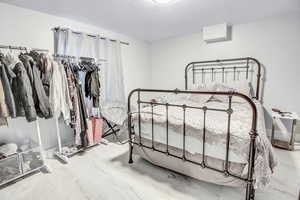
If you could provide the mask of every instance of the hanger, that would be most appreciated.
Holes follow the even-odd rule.
[[[9,46],[9,52],[7,53],[12,53],[12,48],[13,47]]]
[[[13,53],[16,53],[12,51],[12,49],[10,49],[10,51],[5,55],[7,56],[5,56],[7,60],[12,61],[10,60],[15,60],[15,54]]]

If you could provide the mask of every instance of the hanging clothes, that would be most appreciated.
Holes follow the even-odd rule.
[[[12,91],[11,86],[12,79],[16,76],[8,66],[8,63],[3,54],[1,54],[0,57],[0,72],[3,88],[4,89],[5,101],[9,112],[9,116],[12,118],[15,118],[16,116],[16,107],[15,102]]]
[[[7,118],[9,115],[7,107],[5,100],[4,90],[3,88],[2,81],[0,78],[0,126],[7,125]]]
[[[33,91],[33,97],[36,111],[39,117],[46,118],[51,118],[52,116],[52,111],[50,105],[49,100],[45,92],[42,82],[40,78],[40,72],[36,66],[36,64],[32,57],[29,57],[31,56],[24,54],[20,54],[22,55],[19,55],[20,60],[22,61],[25,68],[29,77],[29,79],[31,83]]]
[[[87,133],[89,146],[96,144],[100,144],[102,137],[103,124],[103,120],[100,118],[93,117],[89,117],[88,120],[88,128]]]
[[[64,66],[65,71],[66,73],[67,81],[69,92],[70,99],[72,104],[72,108],[70,111],[71,122],[70,123],[71,128],[73,128],[75,133],[75,144],[80,146],[81,142],[80,138],[81,128],[80,113],[78,97],[77,88],[75,82],[75,76],[72,70],[70,65],[65,63]]]
[[[40,74],[40,78],[42,75],[42,61],[43,63],[42,58],[42,54],[39,53],[35,51],[30,51],[30,53],[28,53],[28,57],[29,55],[35,62],[36,66],[39,70]]]
[[[81,131],[82,131],[80,135],[81,137],[82,146],[85,147],[89,146],[88,145],[87,134],[86,132],[88,128],[87,122],[88,114],[87,116],[87,111],[85,105],[84,98],[82,90],[81,82],[79,78],[79,75],[78,70],[76,73],[75,71],[76,85],[78,95],[79,105],[80,114],[81,124]]]
[[[49,82],[50,83],[49,98],[50,102],[53,112],[53,116],[57,118],[58,118],[62,115],[64,120],[67,124],[71,123],[71,118],[70,111],[73,110],[73,107],[70,96],[66,73],[64,67],[61,63],[56,63],[58,62],[51,61],[50,63],[51,69],[50,71],[52,72],[51,79]]]
[[[93,105],[93,107],[98,108],[100,105],[100,80],[99,75],[97,70],[93,70],[95,71],[89,71],[86,73],[85,80],[85,87],[84,85],[85,93],[85,97],[92,99]]]
[[[16,75],[17,76],[13,79],[12,86],[14,97],[16,101],[16,113],[18,117],[25,116],[27,120],[27,121],[32,122],[30,121],[35,121],[37,116],[33,99],[33,94],[31,84],[25,68],[21,62],[18,62],[15,66],[13,70]]]
[[[87,123],[88,127],[87,132],[88,146],[90,146],[94,145],[93,128],[93,121],[89,118],[87,121]]]
[[[47,96],[41,78],[49,74],[49,68],[48,63],[45,62],[47,57],[45,54],[40,54],[36,52],[15,54],[11,52],[5,54],[0,53],[0,80],[1,81],[0,88],[0,125],[7,125],[7,118],[23,117],[25,116],[28,122],[34,121],[37,119],[37,115],[44,118],[48,118],[52,117],[52,110]],[[43,69],[47,68],[47,70]]]
[[[87,117],[101,117],[100,108],[100,85],[99,74],[95,65],[91,58],[97,57],[97,45],[98,37],[92,38],[84,34],[75,34],[69,29],[66,31],[54,31],[54,44],[55,54],[58,58],[60,57],[64,58],[64,55],[73,56],[79,58],[76,62],[69,58],[62,59],[67,78],[69,93],[73,108],[70,112],[71,118],[71,126],[74,130],[76,146],[77,145],[81,147],[86,147],[93,144],[94,136],[93,127],[91,122]],[[88,62],[85,62],[85,59],[82,59],[82,55],[87,58]]]
[[[90,72],[83,71],[81,71],[77,74],[79,74],[79,78],[81,82],[81,87],[84,98],[85,107],[86,107],[87,116],[90,117],[101,117],[100,108],[98,103],[98,106],[95,106],[95,99],[98,100],[99,100],[100,92],[100,86],[98,86],[98,93],[95,92],[95,98],[91,98],[89,94],[88,95],[87,90],[88,92],[92,90],[89,83],[87,83],[87,77],[89,73]]]
[[[95,144],[99,144],[101,142],[103,131],[103,119],[99,118],[98,118],[93,117],[88,119],[92,121],[93,131],[93,143]]]
[[[52,69],[53,60],[50,59],[47,55],[43,53],[39,53],[35,51],[31,51],[29,54],[34,60],[36,63],[36,65],[40,72],[40,77],[46,94],[49,98],[50,92],[50,82],[53,71],[52,73]]]
[[[84,147],[88,146],[88,143],[86,131],[88,129],[87,120],[87,114],[85,105],[82,93],[81,84],[78,71],[72,68],[76,68],[70,63],[65,62],[67,63],[64,63],[64,68],[66,73],[68,86],[69,88],[69,93],[71,101],[73,108],[73,110],[71,110],[71,125],[73,129],[74,127],[75,137],[75,143],[80,146]]]

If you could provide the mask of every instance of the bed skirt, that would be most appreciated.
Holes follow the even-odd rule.
[[[153,164],[162,167],[179,173],[193,178],[207,182],[225,186],[238,187],[245,187],[246,183],[245,182],[230,176],[226,176],[223,174],[214,171],[207,168],[203,168],[199,165],[188,162],[169,156],[167,156],[156,151],[152,151],[151,149],[141,147],[137,145],[134,145],[133,154],[138,155]],[[214,166],[218,166],[222,170],[224,161],[210,157],[206,157],[206,161],[208,165],[210,164]],[[242,173],[245,166],[241,164],[235,163],[231,163],[230,168],[232,172],[238,175]],[[187,153],[188,158],[201,163],[202,157],[200,154],[194,155]]]

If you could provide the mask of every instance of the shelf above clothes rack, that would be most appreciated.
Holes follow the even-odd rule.
[[[96,38],[97,37],[98,37],[103,40],[109,39],[109,40],[113,42],[117,42],[119,40],[114,39],[110,39],[106,37],[103,37],[99,35],[95,34],[91,34],[85,33],[87,36]],[[51,30],[56,31],[66,31],[70,30],[68,28],[56,27]],[[72,33],[80,35],[78,34],[84,34],[84,32],[80,32],[71,30],[72,32]],[[122,41],[120,41],[120,43],[126,45],[130,45],[130,43]]]

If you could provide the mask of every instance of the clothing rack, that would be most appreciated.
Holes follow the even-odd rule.
[[[17,50],[21,50],[19,51],[25,50],[25,51],[29,50],[43,52],[49,52],[49,50],[45,49],[34,48],[30,48],[21,46],[16,46],[4,45],[0,45],[1,50],[2,49]]]
[[[56,122],[56,128],[58,147],[58,151],[56,152],[55,153],[56,156],[64,162],[67,163],[69,162],[69,158],[73,157],[75,155],[91,148],[98,145],[99,144],[96,144],[89,146],[85,148],[79,149],[77,151],[73,152],[70,154],[66,154],[63,152],[61,139],[61,135],[59,127],[59,121],[57,117]],[[112,125],[108,120],[103,117],[102,117],[108,128],[109,129],[105,131],[102,137],[103,138],[104,138],[110,135],[114,135],[117,140],[122,144],[117,134],[120,130],[121,129],[117,128],[117,125]],[[56,59],[71,59],[90,60],[95,60],[95,58],[89,57],[79,57],[67,55],[58,54],[54,54],[53,57]]]
[[[85,147],[77,149],[76,150],[69,153],[67,153],[63,152],[63,147],[61,139],[61,133],[59,127],[59,120],[57,117],[55,120],[56,126],[56,130],[58,146],[58,151],[54,152],[55,156],[56,156],[65,163],[69,163],[69,158],[70,158],[80,153],[82,153],[93,148],[94,147],[99,145],[98,143]],[[95,60],[94,58],[86,57],[78,57],[74,56],[57,54],[53,54],[54,59],[71,59],[90,60]]]
[[[53,57],[56,59],[72,59],[87,60],[96,60],[102,62],[107,62],[107,60],[105,59],[101,59],[99,58],[97,59],[89,57],[79,57],[68,55],[57,54],[53,54]]]
[[[86,34],[87,36],[95,38],[99,37],[100,39],[105,40],[109,38],[104,37],[100,37],[100,35],[92,34]],[[66,28],[56,27],[51,30],[55,31],[67,31],[70,29]],[[78,34],[83,34],[84,32],[73,31],[72,29],[72,33],[76,34],[80,35]],[[120,43],[126,45],[130,45],[130,43],[126,42],[120,41]],[[113,42],[117,42],[117,40],[115,39],[108,39]]]
[[[21,171],[20,175],[2,183],[0,185],[1,188],[7,185],[23,178],[30,175],[34,174],[34,173],[42,170],[43,169],[48,173],[52,172],[51,171],[49,166],[47,165],[42,142],[39,123],[38,118],[37,118],[35,122],[36,130],[37,131],[38,147],[40,154],[42,162],[42,165],[34,169],[32,169],[26,172],[19,170]],[[19,50],[30,50],[43,52],[47,52],[50,51],[46,49],[32,48],[24,47],[20,46],[0,45],[1,50],[2,49]],[[22,164],[20,163],[22,159],[18,159],[19,168],[21,169]],[[20,154],[24,153],[25,152],[21,152]],[[10,158],[10,156],[7,157]]]
[[[22,152],[11,155],[4,159],[0,160],[1,161],[3,161],[7,159],[10,159],[16,156],[18,157],[18,166],[20,171],[20,175],[17,176],[1,183],[0,185],[0,189],[26,177],[30,175],[32,175],[38,172],[43,170],[48,173],[51,173],[51,170],[49,166],[47,165],[45,160],[46,160],[42,145],[40,130],[39,121],[37,120],[36,119],[35,123],[37,131],[38,142],[38,146],[40,153],[41,159],[43,164],[40,166],[35,168],[28,171],[25,171],[22,169],[23,163],[20,162],[23,162],[23,157],[22,155],[32,150],[32,149]]]
[[[70,158],[78,154],[88,150],[94,147],[99,145],[98,143],[96,144],[90,145],[90,146],[78,149],[76,151],[69,153],[64,153],[62,148],[61,135],[59,127],[59,119],[57,118],[55,119],[56,127],[57,138],[58,146],[58,151],[54,152],[54,155],[58,157],[60,159],[65,163],[69,163],[69,158]]]

